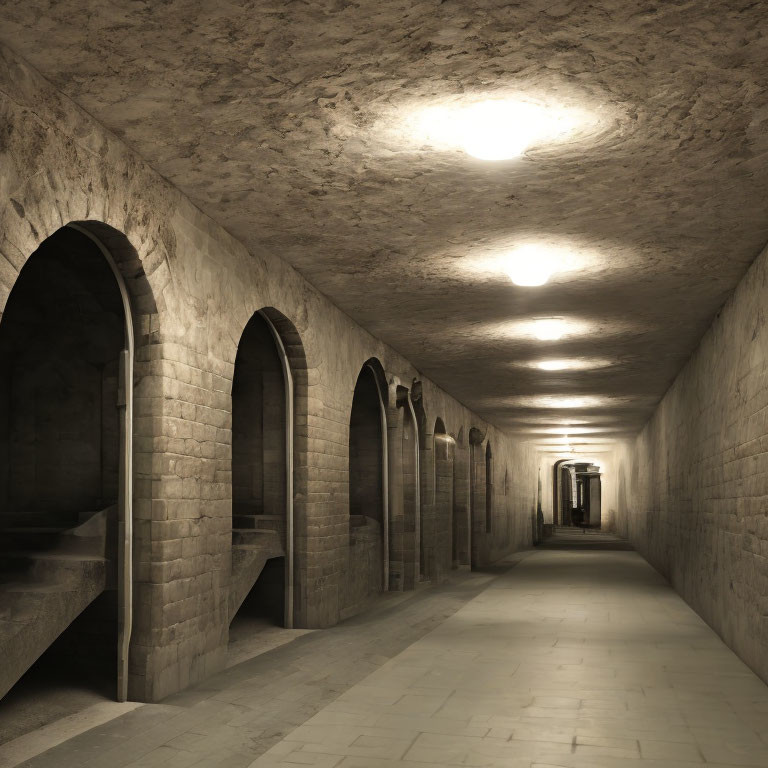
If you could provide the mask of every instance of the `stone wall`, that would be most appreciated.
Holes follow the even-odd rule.
[[[616,451],[616,495],[618,532],[630,539],[641,552],[720,635],[763,679],[768,681],[768,331],[765,308],[768,303],[768,252],[760,255],[723,308],[637,439]]]
[[[262,309],[281,334],[295,377],[295,625],[325,627],[338,622],[347,590],[350,540],[348,462],[350,410],[357,376],[366,360],[377,360],[387,381],[387,415],[397,411],[393,394],[418,382],[427,425],[441,418],[449,434],[466,436],[473,428],[493,442],[495,484],[509,467],[511,479],[509,505],[493,513],[506,519],[485,532],[483,508],[472,529],[478,566],[529,544],[536,491],[535,458],[530,450],[484,422],[418,372],[406,359],[360,328],[274,253],[246,250],[122,144],[9,51],[0,48],[0,313],[26,260],[44,240],[69,222],[83,222],[110,250],[131,292],[136,336],[134,482],[134,619],[130,663],[130,697],[154,701],[204,678],[224,665],[228,632],[228,588],[231,569],[231,388],[238,343],[252,314]],[[392,497],[393,527],[404,505]],[[457,461],[468,461],[468,450],[457,450]]]

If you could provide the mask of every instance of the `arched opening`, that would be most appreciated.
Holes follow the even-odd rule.
[[[590,463],[571,460],[560,460],[554,466],[555,493],[553,502],[555,525],[579,527],[601,527],[601,476],[599,466]]]
[[[470,473],[469,462],[467,458],[463,426],[459,431],[455,441],[453,455],[453,492],[451,548],[452,552],[452,567],[455,569],[470,566],[471,541],[471,524],[469,499],[470,495]]]
[[[288,586],[290,571],[288,561],[291,539],[292,469],[291,465],[292,401],[290,394],[291,375],[280,338],[270,320],[261,313],[254,313],[244,330],[236,354],[232,387],[232,561],[229,598],[230,644],[270,627],[291,625],[292,608]]]
[[[109,250],[83,225],[69,225],[49,236],[27,260],[8,298],[0,325],[0,606],[0,648],[3,658],[0,674],[0,721],[17,702],[42,723],[51,713],[33,710],[57,701],[66,715],[100,699],[127,698],[127,667],[132,618],[132,490],[133,322],[126,284]]]
[[[442,419],[437,418],[434,426],[435,500],[435,520],[436,562],[438,566],[438,578],[452,567],[454,512],[454,471],[455,441],[447,432]]]
[[[369,362],[364,365],[358,377],[354,390],[349,427],[349,554],[344,605],[345,616],[353,613],[373,595],[381,592],[387,583],[388,550],[387,513],[387,472],[385,394],[384,381],[380,376],[380,367]]]
[[[420,544],[419,538],[420,498],[420,453],[416,415],[408,392],[404,408],[402,438],[402,476],[403,498],[403,552],[404,574],[403,585],[404,589],[413,589],[418,581],[420,572],[419,562]]]
[[[483,561],[483,554],[481,550],[485,543],[485,538],[482,534],[486,531],[486,501],[487,501],[485,452],[482,447],[485,440],[485,433],[476,427],[472,427],[469,431],[469,471],[470,541],[470,565],[473,569],[479,566]]]
[[[434,455],[431,437],[428,433],[427,418],[423,400],[422,385],[420,381],[414,381],[412,392],[414,410],[418,432],[419,456],[419,506],[417,523],[418,559],[418,582],[427,583],[431,578],[433,565],[434,489]]]
[[[486,533],[492,532],[493,520],[494,488],[493,479],[493,461],[490,441],[486,443],[485,458],[485,527]]]

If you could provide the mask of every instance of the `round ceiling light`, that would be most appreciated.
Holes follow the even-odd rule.
[[[572,110],[554,108],[520,100],[490,99],[456,107],[434,107],[423,110],[419,120],[419,132],[430,141],[460,148],[472,157],[487,161],[502,161],[518,157],[534,144],[558,139],[574,132],[584,120],[583,116]]]
[[[528,287],[544,285],[558,269],[558,259],[551,249],[544,248],[531,244],[526,244],[515,249],[505,257],[504,270],[515,285]]]
[[[539,361],[535,366],[541,369],[548,371],[556,371],[573,369],[575,366],[570,363],[573,361],[565,360],[545,360],[543,361]]]
[[[536,338],[543,341],[558,340],[565,335],[567,328],[565,321],[559,318],[536,319],[533,330]]]
[[[612,365],[611,361],[606,359],[590,358],[572,358],[568,359],[546,359],[520,363],[520,365],[546,371],[565,371],[588,370],[603,368]]]

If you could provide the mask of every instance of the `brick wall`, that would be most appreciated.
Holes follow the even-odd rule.
[[[388,391],[419,386],[425,423],[433,426],[438,416],[454,438],[476,427],[493,443],[495,473],[513,467],[510,503],[495,513],[510,518],[505,526],[475,532],[478,565],[531,543],[530,521],[536,494],[535,458],[530,450],[484,422],[418,372],[406,359],[360,328],[272,252],[252,254],[197,209],[145,163],[6,49],[0,49],[0,233],[0,313],[26,260],[44,240],[69,222],[82,222],[106,244],[122,272],[131,294],[137,343],[135,375],[134,542],[135,607],[130,664],[130,696],[155,701],[223,667],[228,633],[228,590],[231,567],[232,471],[232,382],[239,339],[252,315],[262,309],[278,330],[291,363],[295,382],[295,621],[298,626],[326,627],[338,622],[349,586],[349,422],[356,379],[365,361],[377,360]],[[468,452],[458,449],[456,478],[469,477]],[[427,505],[434,494],[434,471],[424,477]],[[399,516],[406,505],[394,499],[392,510]],[[388,415],[401,409],[388,402]]]
[[[636,440],[620,447],[616,454],[615,485],[610,491],[617,509],[616,526],[725,640],[764,680],[768,680],[768,329],[764,310],[768,301],[768,253],[763,252],[748,271],[657,408],[653,416]]]

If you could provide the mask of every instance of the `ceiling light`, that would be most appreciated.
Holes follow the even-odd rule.
[[[526,244],[515,249],[507,255],[504,269],[514,284],[527,287],[544,285],[557,270],[559,260],[552,250],[531,244]]]
[[[461,107],[435,107],[424,110],[420,115],[419,130],[428,140],[459,147],[472,157],[488,161],[502,161],[520,156],[529,146],[543,141],[554,140],[574,132],[584,119],[572,110],[557,109],[522,101],[496,99],[477,102]]]
[[[528,367],[548,371],[575,370],[588,370],[601,368],[609,366],[613,364],[610,360],[593,358],[571,358],[569,359],[549,359],[530,361],[522,361],[515,364],[522,367]]]
[[[534,332],[535,337],[540,340],[559,340],[565,335],[566,329],[566,323],[561,319],[553,318],[543,319],[535,321]]]
[[[599,428],[589,427],[570,427],[566,428],[560,427],[555,427],[551,428],[546,428],[535,431],[542,434],[559,435],[568,435],[571,431],[575,434],[582,435],[600,433],[606,431]]]
[[[514,404],[526,407],[554,409],[565,409],[598,407],[606,403],[609,399],[604,397],[587,395],[581,396],[562,396],[541,395],[537,396],[521,396],[513,399]]]
[[[535,365],[542,370],[552,371],[565,370],[573,367],[568,360],[543,360],[545,361],[540,361]]]
[[[542,406],[554,408],[581,408],[597,406],[601,404],[601,398],[592,396],[576,396],[572,397],[553,397],[543,398]]]

